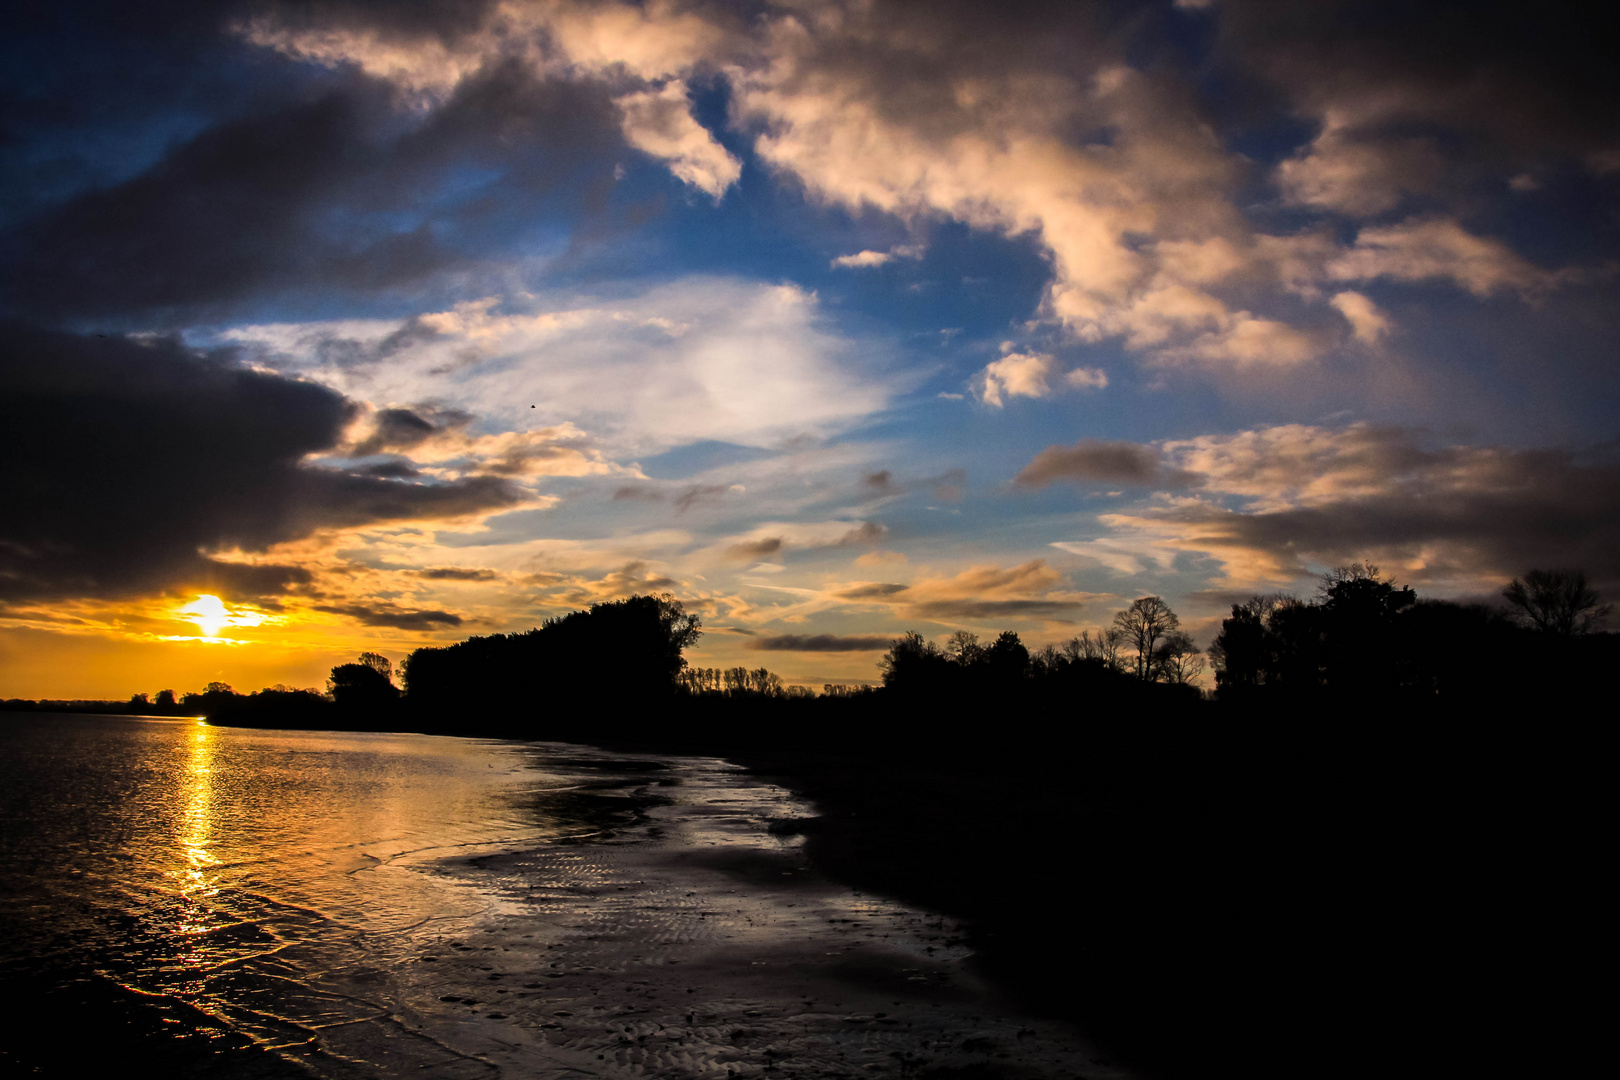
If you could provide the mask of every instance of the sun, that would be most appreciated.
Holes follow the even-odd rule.
[[[177,615],[195,623],[204,637],[216,638],[224,628],[237,626],[250,627],[279,620],[261,613],[242,608],[229,609],[220,598],[211,594],[201,594],[189,604],[176,610]]]
[[[189,604],[179,609],[178,613],[188,618],[196,624],[206,637],[216,637],[223,628],[236,622],[218,597],[210,594],[203,594]]]

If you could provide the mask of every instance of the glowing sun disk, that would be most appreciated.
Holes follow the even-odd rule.
[[[215,637],[227,626],[253,626],[265,621],[265,617],[256,613],[244,611],[231,612],[218,597],[210,594],[202,594],[189,604],[178,609],[177,614],[195,623],[206,637]]]

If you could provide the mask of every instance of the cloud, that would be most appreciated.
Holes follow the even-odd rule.
[[[643,560],[631,560],[616,570],[608,572],[600,578],[571,577],[552,583],[561,599],[569,604],[583,607],[602,602],[625,598],[633,595],[663,593],[677,587],[680,582],[654,569]]]
[[[882,498],[901,494],[903,489],[894,483],[891,471],[886,469],[862,475],[861,486],[867,498]]]
[[[1536,566],[1582,566],[1600,582],[1620,585],[1620,472],[1610,448],[1585,455],[1559,450],[1525,450],[1488,446],[1427,446],[1419,433],[1402,428],[1359,425],[1338,429],[1291,425],[1162,444],[1167,461],[1195,476],[1201,485],[1197,498],[1161,498],[1103,517],[1113,534],[1104,541],[1122,550],[1201,553],[1215,558],[1226,568],[1220,587],[1263,587],[1284,584],[1318,566],[1369,558],[1409,580],[1460,581],[1489,592],[1494,583]]]
[[[709,484],[711,485],[695,485],[688,488],[672,501],[677,513],[684,513],[693,507],[706,504],[717,504],[723,501],[725,495],[732,492],[736,485]]]
[[[881,542],[888,534],[888,528],[880,523],[867,521],[849,530],[835,542],[837,547],[869,546]]]
[[[385,627],[407,630],[431,630],[443,627],[455,627],[463,624],[463,617],[453,613],[435,610],[405,610],[390,605],[368,604],[348,604],[344,605],[314,605],[313,610],[352,618],[366,626]]]
[[[1508,5],[1482,5],[1460,21],[1450,11],[1423,5],[1359,10],[1348,5],[1316,5],[1280,13],[1275,6],[1251,0],[1221,3],[1221,50],[1227,60],[1271,82],[1301,115],[1316,117],[1323,125],[1312,151],[1365,147],[1382,156],[1414,141],[1412,131],[1448,130],[1442,142],[1454,172],[1466,174],[1485,164],[1513,176],[1514,163],[1540,158],[1580,162],[1613,143],[1612,118],[1620,95],[1604,73],[1604,38],[1579,19],[1524,20],[1522,10]],[[1354,210],[1390,205],[1377,195],[1380,186],[1394,194],[1407,178],[1410,165],[1379,163],[1342,167],[1355,181],[1344,186],[1364,199]]]
[[[1377,344],[1391,329],[1390,321],[1371,299],[1362,294],[1351,291],[1344,291],[1333,296],[1329,302],[1349,321],[1356,340],[1369,344]]]
[[[1134,9],[998,10],[997,16],[897,3],[829,3],[812,14],[790,5],[743,16],[728,7],[553,3],[467,7],[455,32],[414,30],[394,16],[296,18],[275,12],[253,24],[252,41],[334,66],[350,62],[409,93],[454,103],[466,85],[503,66],[521,68],[542,85],[566,79],[614,95],[627,139],[663,158],[682,179],[716,195],[734,181],[734,159],[690,115],[686,81],[719,77],[730,93],[730,127],[767,167],[827,205],[858,214],[876,211],[918,224],[943,218],[1038,244],[1051,263],[1042,312],[1086,342],[1116,338],[1151,361],[1230,368],[1302,365],[1336,345],[1301,307],[1331,282],[1449,280],[1480,294],[1550,283],[1500,241],[1374,227],[1346,249],[1330,220],[1389,213],[1416,195],[1434,201],[1436,219],[1449,221],[1469,205],[1468,176],[1518,175],[1547,155],[1577,155],[1596,168],[1612,154],[1612,87],[1558,62],[1560,48],[1602,63],[1590,44],[1553,27],[1521,54],[1501,44],[1522,36],[1518,28],[1495,41],[1427,13],[1403,13],[1389,25],[1340,10],[1287,13],[1240,0],[1216,8],[1214,62],[1247,78],[1281,110],[1318,121],[1314,137],[1276,166],[1277,196],[1324,218],[1303,232],[1268,233],[1266,213],[1252,213],[1246,178],[1252,163],[1223,142],[1222,109],[1189,93],[1190,74],[1170,64],[1133,64]],[[982,376],[983,400],[1001,406],[1011,396],[1045,396],[1054,374],[1026,361]],[[834,267],[876,267],[916,252],[900,247],[841,255]],[[1437,121],[1469,134],[1460,141],[1430,134]],[[421,43],[419,58],[401,59],[405,40]],[[1469,49],[1442,48],[1460,34]]]
[[[892,643],[892,637],[881,635],[854,635],[850,636],[826,634],[809,635],[783,634],[758,637],[749,643],[747,648],[764,651],[824,652],[844,652],[883,651],[888,649]]]
[[[879,542],[887,535],[888,529],[879,523],[867,521],[854,523],[834,520],[817,522],[760,522],[747,536],[735,539],[716,551],[724,560],[749,562],[777,557],[790,549],[867,547]]]
[[[981,600],[959,599],[953,600],[923,601],[910,605],[910,611],[923,618],[946,621],[959,619],[973,621],[1004,619],[1061,618],[1074,614],[1081,606],[1078,601],[1064,600]]]
[[[447,567],[431,567],[413,571],[415,576],[428,580],[483,582],[501,580],[501,575],[493,570],[485,568]]]
[[[1151,448],[1132,443],[1085,439],[1069,447],[1051,446],[1041,452],[1014,477],[1013,484],[1022,487],[1038,488],[1060,480],[1081,482],[1092,481],[1111,483],[1118,482],[1145,486],[1161,482],[1163,476],[1159,454]]]
[[[1499,241],[1473,235],[1448,218],[1412,219],[1396,225],[1360,230],[1353,247],[1327,264],[1325,273],[1333,279],[1344,281],[1382,278],[1408,282],[1449,278],[1474,295],[1484,297],[1505,289],[1527,292],[1549,288],[1559,280],[1559,275],[1540,270]]]
[[[1062,583],[1061,575],[1040,558],[1011,567],[975,566],[949,578],[927,578],[914,583],[898,599],[905,614],[935,621],[967,620],[971,622],[1001,619],[1063,619],[1076,613],[1082,605],[1083,596],[1056,588]]]
[[[2,597],[105,596],[205,585],[222,595],[269,595],[310,579],[307,569],[236,559],[231,552],[259,553],[323,530],[378,523],[463,518],[523,504],[530,496],[501,477],[474,474],[446,482],[393,479],[353,469],[309,465],[305,457],[335,448],[360,407],[328,388],[234,365],[228,353],[199,353],[166,338],[134,340],[78,336],[11,324],[0,327],[0,447],[7,465],[0,481],[0,593]]]
[[[354,446],[350,453],[356,457],[368,456],[387,450],[408,450],[440,432],[444,426],[465,424],[472,419],[471,414],[457,413],[450,425],[441,425],[409,409],[389,408],[377,412],[372,433]]]
[[[867,583],[847,588],[837,593],[840,598],[852,600],[885,600],[909,589],[908,585],[888,583]]]
[[[880,351],[861,355],[866,372],[856,366],[854,345],[826,328],[814,295],[791,285],[766,285],[728,279],[688,278],[617,298],[555,297],[485,298],[400,321],[256,325],[230,330],[228,339],[252,350],[260,364],[318,379],[357,397],[375,401],[430,401],[518,430],[554,428],[553,445],[568,446],[562,425],[577,424],[590,431],[595,445],[622,454],[653,451],[704,439],[771,447],[796,437],[831,434],[886,406],[891,390],[870,370],[884,359]],[[380,358],[354,364],[356,354]]]
[[[682,181],[704,191],[718,201],[741,174],[741,166],[691,114],[686,85],[681,80],[673,80],[661,88],[627,95],[615,99],[623,115],[623,133],[631,146],[668,162],[671,170]]]
[[[1438,183],[1446,166],[1432,138],[1359,138],[1339,125],[1331,112],[1327,124],[1305,153],[1280,163],[1277,172],[1279,185],[1293,201],[1356,216],[1370,216],[1394,209],[1407,194],[1429,193]]]
[[[1006,399],[1017,396],[1040,398],[1051,393],[1047,380],[1052,373],[1056,361],[1049,355],[1011,353],[985,366],[980,375],[979,394],[983,403],[996,407],[1002,407]]]
[[[897,259],[920,259],[925,251],[920,245],[901,245],[882,252],[874,250],[864,250],[854,254],[836,257],[829,264],[834,268],[871,268],[884,265]]]
[[[733,544],[726,549],[727,556],[742,561],[753,561],[767,556],[779,554],[784,546],[783,537],[772,536]]]
[[[270,296],[372,295],[421,286],[446,274],[466,275],[478,261],[466,247],[447,240],[449,218],[460,236],[493,230],[532,235],[534,221],[591,217],[578,188],[558,186],[561,178],[611,174],[618,127],[612,104],[599,89],[565,81],[541,81],[521,66],[496,65],[469,70],[441,106],[401,124],[387,89],[359,78],[327,79],[324,93],[299,92],[236,117],[225,118],[175,145],[150,167],[115,183],[99,183],[44,210],[12,232],[0,304],[34,318],[87,317],[167,321],[198,316],[214,319]],[[456,185],[474,169],[484,176],[474,199]]]

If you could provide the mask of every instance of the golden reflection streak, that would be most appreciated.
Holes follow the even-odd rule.
[[[212,895],[218,890],[212,886],[208,871],[219,862],[209,850],[213,829],[213,771],[216,748],[212,730],[201,720],[190,738],[187,780],[185,791],[185,812],[180,842],[183,863],[178,870],[181,896],[187,901],[178,931],[183,934],[194,934],[208,928],[204,921],[209,911],[198,899]]]

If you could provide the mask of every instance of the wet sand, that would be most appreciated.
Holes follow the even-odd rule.
[[[815,809],[776,785],[717,759],[674,759],[579,753],[579,768],[619,767],[544,797],[556,803],[589,798],[605,827],[538,848],[447,860],[437,867],[499,898],[487,913],[451,931],[418,940],[422,952],[400,967],[389,992],[402,1028],[455,1051],[457,1061],[420,1062],[413,1075],[670,1076],[1123,1077],[1063,1023],[1031,1017],[973,971],[961,929],[953,921],[831,881],[806,861],[800,830]]]
[[[1581,740],[1417,737],[1405,731],[1367,738],[1283,732],[1086,740],[994,750],[961,743],[774,749],[633,753],[559,744],[484,744],[492,766],[509,770],[496,803],[427,842],[383,812],[366,836],[299,855],[306,879],[290,893],[260,871],[217,865],[205,890],[185,892],[141,917],[59,914],[51,925],[70,934],[31,950],[40,971],[8,970],[6,1014],[25,1035],[0,1049],[0,1069],[68,1077],[109,1072],[137,1057],[169,1075],[222,1077],[887,1076],[958,1080],[1138,1077],[1566,1074],[1598,1029],[1598,998],[1582,989],[1603,969],[1596,930],[1606,896],[1600,852],[1611,818],[1606,755]],[[59,944],[94,963],[65,983]],[[245,740],[285,756],[285,737]],[[303,911],[292,894],[324,899]]]

